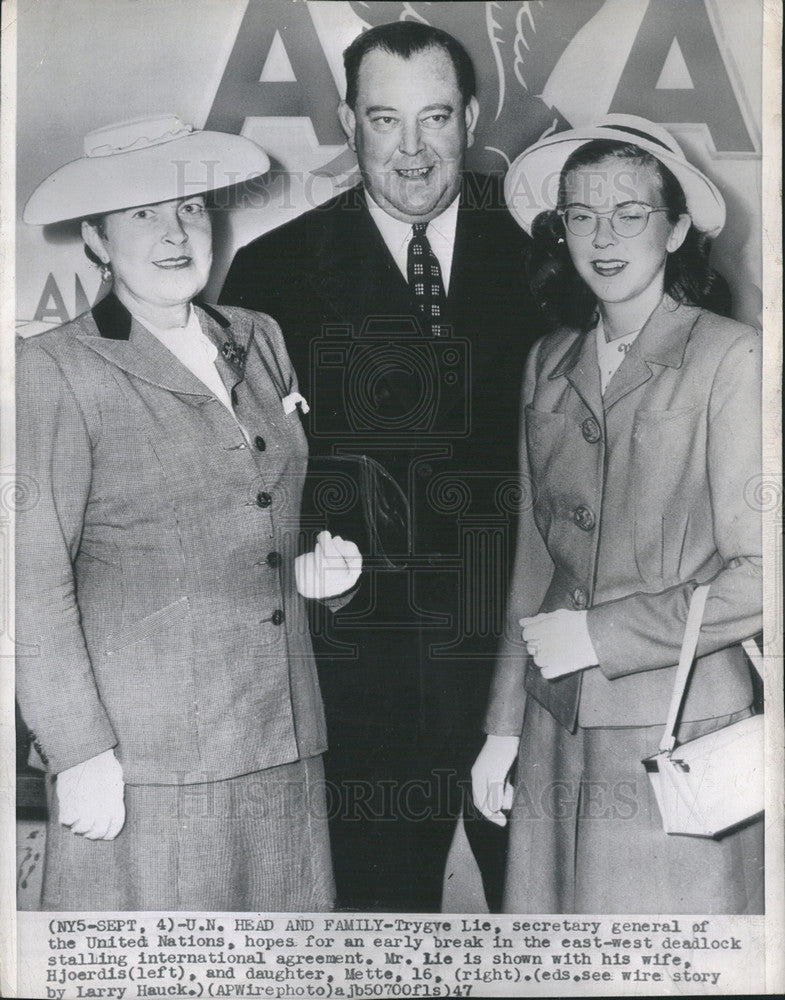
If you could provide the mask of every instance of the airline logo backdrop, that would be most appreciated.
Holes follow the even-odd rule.
[[[23,335],[66,321],[89,307],[101,287],[95,270],[84,257],[76,226],[30,228],[19,221],[25,200],[41,178],[63,163],[80,155],[83,134],[101,124],[170,110],[199,127],[248,135],[270,153],[274,169],[250,200],[217,224],[216,261],[207,296],[216,295],[235,248],[359,180],[355,156],[347,147],[335,111],[344,90],[341,51],[364,27],[402,18],[423,20],[453,33],[470,51],[477,70],[481,116],[467,163],[472,170],[503,173],[513,157],[540,136],[614,112],[642,115],[669,126],[692,159],[717,182],[729,203],[728,224],[715,246],[715,263],[731,283],[738,318],[760,323],[760,81],[762,5],[760,0],[540,0],[460,3],[332,2],[293,0],[43,0],[20,10],[18,114],[17,327]]]

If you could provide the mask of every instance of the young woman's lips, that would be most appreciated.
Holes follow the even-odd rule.
[[[157,267],[164,269],[179,269],[189,266],[192,260],[191,256],[179,256],[177,257],[161,259],[153,262]]]
[[[620,273],[627,265],[627,261],[615,260],[595,260],[590,263],[597,274],[603,277],[611,277]]]

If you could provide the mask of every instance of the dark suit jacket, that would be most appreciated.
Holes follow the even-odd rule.
[[[469,174],[464,177],[447,303],[450,339],[422,336],[409,289],[368,212],[363,187],[353,188],[238,251],[221,294],[221,301],[263,310],[279,321],[302,389],[313,409],[305,422],[312,453],[363,452],[377,459],[393,474],[412,505],[412,534],[406,571],[375,571],[371,560],[350,616],[342,615],[317,651],[364,668],[352,671],[344,699],[337,692],[332,709],[359,712],[387,729],[397,721],[421,730],[465,725],[467,715],[475,721],[483,683],[501,631],[516,507],[518,401],[525,354],[538,333],[524,276],[524,260],[528,239],[507,213],[498,179]],[[480,666],[480,676],[469,677],[468,666]]]

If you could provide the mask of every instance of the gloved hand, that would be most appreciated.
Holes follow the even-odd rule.
[[[306,598],[324,599],[340,595],[351,589],[359,579],[362,569],[362,557],[356,545],[352,542],[332,535],[327,531],[321,531],[317,537],[315,550],[297,557],[294,564],[296,584],[299,593]]]
[[[508,822],[504,811],[509,811],[512,805],[514,790],[507,777],[518,752],[519,740],[518,736],[501,736],[489,734],[471,770],[473,800],[477,809],[489,820],[499,826],[504,826]]]
[[[122,767],[111,749],[59,773],[56,779],[56,790],[60,823],[70,827],[72,832],[93,839],[113,840],[119,833],[125,823],[124,785]]]
[[[527,645],[527,650],[540,670],[544,679],[551,680],[597,664],[598,660],[588,629],[587,612],[563,609],[553,612],[539,614],[530,618],[521,618],[522,636]]]

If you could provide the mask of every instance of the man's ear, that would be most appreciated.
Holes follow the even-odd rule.
[[[474,132],[477,122],[479,114],[479,105],[476,97],[472,96],[466,106],[465,111],[465,121],[467,136],[467,148],[472,147],[474,140]]]
[[[82,221],[81,228],[82,237],[85,243],[92,251],[104,264],[109,263],[109,256],[104,241],[95,227],[87,221]]]
[[[343,129],[346,135],[348,144],[351,149],[355,151],[355,134],[356,120],[354,111],[345,101],[341,101],[338,108],[338,115]]]

